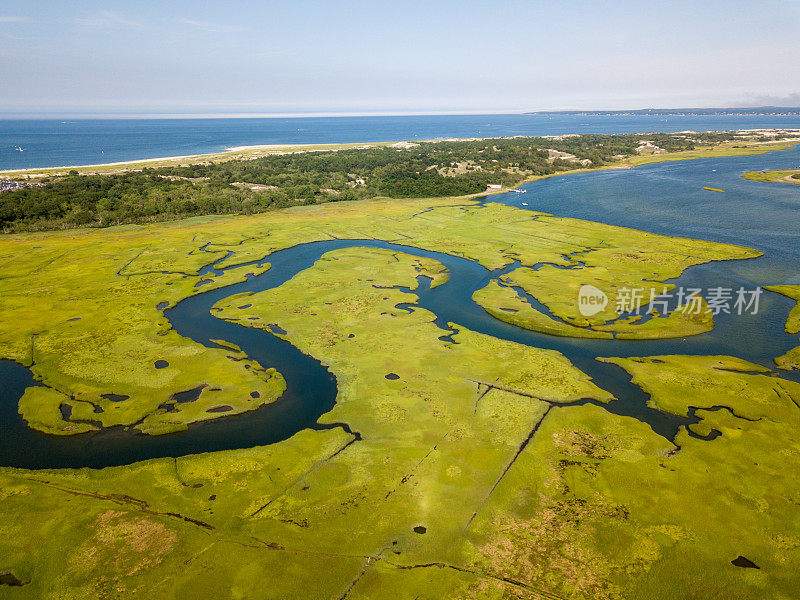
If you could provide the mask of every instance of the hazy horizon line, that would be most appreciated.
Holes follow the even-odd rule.
[[[520,115],[531,111],[498,111],[493,111],[351,111],[268,112],[140,112],[55,112],[12,112],[6,113],[0,112],[0,119],[43,118],[59,118],[70,119],[93,118],[101,119],[106,118],[160,118],[164,119],[195,118],[314,118],[341,117],[378,116],[410,116],[483,115]]]
[[[613,108],[565,108],[497,110],[428,110],[394,111],[390,110],[370,111],[343,111],[247,112],[225,111],[188,112],[146,111],[97,112],[87,111],[58,111],[54,112],[34,111],[0,112],[0,120],[47,119],[175,119],[296,118],[374,117],[405,116],[451,116],[514,115],[573,112],[616,112],[658,110],[693,110],[780,109],[800,110],[800,106],[778,105],[718,106],[652,106]]]

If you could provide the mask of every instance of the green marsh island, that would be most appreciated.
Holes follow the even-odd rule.
[[[800,598],[800,444],[799,349],[770,353],[766,365],[715,351],[719,329],[731,321],[711,310],[708,296],[686,297],[668,312],[659,304],[634,313],[622,302],[631,289],[676,293],[682,277],[706,266],[755,263],[763,251],[737,244],[670,236],[540,212],[533,206],[539,182],[524,187],[530,208],[505,204],[491,196],[537,179],[675,160],[752,155],[793,146],[793,134],[731,133],[510,138],[275,150],[148,164],[7,174],[44,185],[0,193],[0,368],[4,422],[0,474],[0,598],[92,599],[123,598],[599,600],[765,598]],[[763,291],[780,309],[779,322],[797,346],[800,316],[800,285],[776,285]],[[586,288],[602,291],[604,301],[587,312],[577,300]]]
[[[778,182],[796,184],[800,184],[800,169],[784,169],[780,170],[758,171],[748,171],[741,176],[750,180],[764,182]]]

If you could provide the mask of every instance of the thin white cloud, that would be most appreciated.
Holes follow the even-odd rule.
[[[753,94],[747,95],[742,103],[745,106],[766,106],[789,107],[800,106],[800,93],[792,93],[785,95],[765,95]]]
[[[0,23],[15,23],[26,22],[29,20],[27,17],[17,16],[0,16]]]
[[[98,29],[138,29],[143,26],[142,22],[130,19],[114,11],[102,11],[97,14],[85,17],[74,18],[73,22],[86,27]]]
[[[233,26],[217,23],[207,22],[188,19],[180,19],[180,22],[184,24],[203,31],[213,33],[231,33],[240,32],[247,29],[243,27]]]

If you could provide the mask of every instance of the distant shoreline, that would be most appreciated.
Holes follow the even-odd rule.
[[[526,112],[525,115],[599,116],[679,116],[683,117],[692,116],[737,116],[741,117],[752,116],[768,117],[773,116],[800,116],[800,107],[781,107],[763,106],[765,107],[715,108],[634,109],[626,110],[567,110]]]

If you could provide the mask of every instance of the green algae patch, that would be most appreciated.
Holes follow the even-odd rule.
[[[599,358],[598,360],[619,366],[632,375],[632,381],[650,395],[649,405],[662,411],[688,416],[690,407],[702,408],[725,407],[744,418],[751,419],[767,418],[785,422],[794,422],[799,415],[797,402],[800,402],[800,384],[792,381],[766,375],[770,370],[762,366],[730,356],[661,356],[622,358]]]

